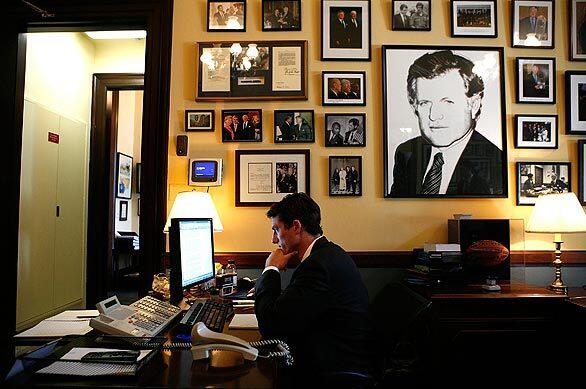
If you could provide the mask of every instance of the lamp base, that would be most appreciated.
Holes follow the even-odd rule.
[[[562,285],[552,284],[548,286],[548,289],[553,291],[557,293],[563,294],[567,294],[568,290],[567,286],[566,285]]]

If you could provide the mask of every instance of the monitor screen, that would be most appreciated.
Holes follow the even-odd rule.
[[[207,182],[216,181],[217,177],[217,161],[209,161],[197,160],[192,162],[193,163],[192,172],[192,182]]]

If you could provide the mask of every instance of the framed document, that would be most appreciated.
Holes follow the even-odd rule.
[[[307,100],[307,41],[273,41],[239,42],[226,41],[222,42],[201,42],[197,44],[198,61],[196,101],[248,100],[263,100],[292,99]]]
[[[236,206],[268,206],[279,201],[288,194],[302,192],[310,195],[310,157],[309,150],[236,150]]]

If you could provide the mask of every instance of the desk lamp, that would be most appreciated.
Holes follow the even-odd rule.
[[[561,275],[561,268],[562,264],[561,257],[562,234],[586,232],[586,215],[575,194],[571,192],[569,193],[555,194],[545,195],[538,198],[525,231],[527,232],[538,233],[553,233],[555,246],[555,259],[553,263],[555,268],[555,280],[548,288],[556,292],[563,293],[567,293],[567,286],[563,283]]]
[[[166,224],[163,232],[168,233],[172,218],[212,218],[214,232],[223,232],[223,226],[210,194],[206,192],[190,191],[178,193],[174,201],[171,211],[168,216]]]

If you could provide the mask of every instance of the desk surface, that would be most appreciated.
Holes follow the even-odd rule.
[[[523,299],[527,298],[534,299],[558,299],[562,300],[567,298],[566,295],[553,292],[544,287],[533,286],[521,283],[501,283],[501,291],[491,292],[482,289],[482,284],[474,284],[451,287],[434,288],[429,291],[429,297],[435,300],[448,299],[452,300],[457,299]]]

